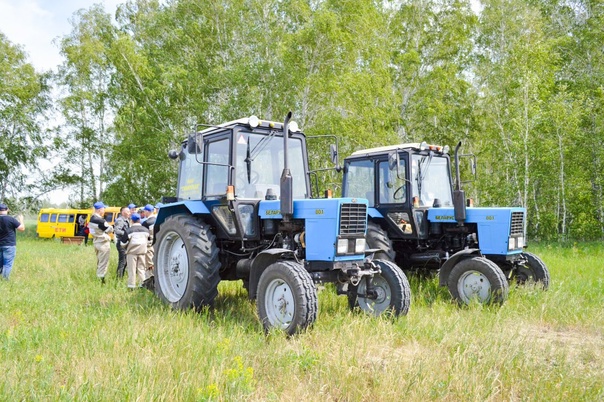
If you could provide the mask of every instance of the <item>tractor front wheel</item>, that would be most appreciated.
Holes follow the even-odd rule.
[[[358,306],[363,311],[377,316],[387,311],[391,311],[395,316],[407,314],[410,308],[411,300],[411,292],[409,283],[403,271],[395,264],[389,261],[381,260],[372,261],[381,269],[381,273],[373,275],[373,277],[364,277],[357,286],[349,285],[349,290],[348,297],[349,307],[353,309]]]
[[[516,266],[514,273],[514,277],[518,284],[536,283],[540,287],[545,290],[548,289],[550,281],[550,276],[548,268],[540,258],[534,254],[526,252],[521,255],[526,260],[526,264]]]
[[[502,304],[507,298],[509,288],[508,283],[501,269],[493,262],[483,257],[475,257],[462,260],[454,266],[448,278],[447,282],[449,290],[453,298],[461,304],[469,304],[473,299],[482,304]]]
[[[174,215],[167,218],[161,225],[159,231],[156,235],[154,261],[155,290],[160,299],[177,309],[199,308],[212,305],[218,293],[217,288],[220,278],[219,273],[220,263],[218,259],[218,249],[215,244],[215,237],[206,223],[190,215]]]
[[[310,275],[302,265],[296,262],[283,260],[269,265],[260,276],[257,293],[257,308],[259,317],[266,333],[272,328],[279,329],[290,335],[300,332],[313,324],[317,317],[318,305],[318,299],[316,289]]]

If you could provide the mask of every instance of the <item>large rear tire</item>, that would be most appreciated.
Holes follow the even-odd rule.
[[[375,253],[374,258],[375,259],[390,261],[395,261],[395,253],[392,242],[386,231],[381,228],[377,223],[369,221],[367,228],[366,241],[369,249],[380,249],[381,251]]]
[[[257,308],[259,317],[266,333],[273,328],[279,329],[290,335],[301,332],[313,324],[317,317],[318,305],[318,299],[316,289],[310,275],[302,265],[295,261],[276,261],[267,267],[262,274],[259,280],[257,295]]]
[[[522,255],[526,261],[526,265],[521,265],[517,266],[514,272],[514,277],[518,284],[522,284],[535,283],[543,289],[547,291],[550,281],[550,276],[548,268],[540,258],[534,254],[529,252],[522,253]]]
[[[468,304],[472,301],[475,300],[482,304],[502,304],[507,298],[509,289],[507,280],[501,269],[493,262],[483,257],[465,258],[454,266],[447,280],[449,290],[453,298],[461,304]]]
[[[349,285],[348,302],[351,309],[358,307],[365,312],[376,316],[390,310],[395,316],[407,314],[410,308],[411,302],[411,291],[409,283],[406,276],[400,268],[395,264],[389,261],[381,260],[372,261],[381,268],[381,274],[376,274],[370,278],[365,276],[357,286]],[[366,293],[368,279],[375,293],[375,297],[362,297],[357,295]]]
[[[217,288],[220,278],[219,273],[220,263],[218,259],[218,249],[215,244],[215,237],[206,223],[201,220],[189,215],[174,215],[169,217],[161,224],[159,232],[156,234],[154,262],[155,290],[159,298],[176,309],[200,308],[204,306],[212,306],[218,293]]]

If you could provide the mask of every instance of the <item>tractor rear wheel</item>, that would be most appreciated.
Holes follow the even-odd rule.
[[[317,291],[310,275],[302,265],[294,261],[282,260],[269,265],[260,276],[257,293],[257,308],[259,317],[266,333],[273,328],[279,329],[290,335],[300,332],[313,324],[317,317],[318,305]]]
[[[375,253],[374,259],[377,259],[389,261],[395,261],[395,253],[391,239],[388,236],[387,232],[380,227],[377,223],[369,221],[367,228],[366,240],[368,249],[380,249],[381,251]]]
[[[411,292],[409,283],[403,271],[395,264],[389,261],[381,260],[372,261],[381,269],[381,274],[376,274],[372,277],[364,277],[357,286],[349,285],[348,302],[351,309],[358,307],[365,312],[376,316],[381,314],[386,311],[391,311],[395,316],[407,314],[410,308],[411,300]],[[370,288],[375,293],[368,297],[358,296],[367,294],[367,281],[370,281]]]
[[[465,258],[454,266],[447,280],[448,287],[452,297],[461,304],[469,304],[473,299],[482,304],[502,304],[507,298],[509,288],[507,280],[501,269],[493,262],[483,257]]]
[[[533,253],[526,252],[522,254],[526,261],[526,265],[517,265],[514,273],[514,277],[518,284],[535,283],[543,289],[545,290],[549,288],[550,277],[549,270],[543,261]]]
[[[212,305],[218,293],[217,288],[220,278],[219,273],[220,263],[218,259],[218,249],[215,244],[215,237],[206,223],[201,220],[189,215],[174,215],[167,218],[161,225],[159,231],[156,235],[154,262],[155,290],[160,299],[177,309],[199,308]]]

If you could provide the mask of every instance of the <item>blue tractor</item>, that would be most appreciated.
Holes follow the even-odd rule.
[[[375,314],[388,311],[396,315],[408,313],[410,305],[410,286],[402,270],[391,261],[373,260],[372,255],[375,250],[367,250],[365,237],[367,224],[367,200],[362,198],[312,198],[305,136],[291,119],[291,111],[283,123],[260,120],[255,116],[197,130],[182,142],[181,149],[169,152],[170,157],[180,162],[176,197],[160,209],[154,227],[154,287],[159,298],[177,309],[199,308],[213,305],[218,293],[218,285],[221,280],[242,280],[250,298],[256,300],[258,315],[266,332],[275,327],[289,334],[304,330],[315,321],[318,311],[316,283],[334,283],[338,293],[348,296],[350,306]]]
[[[456,179],[454,185],[448,147],[429,145],[424,142],[381,147],[357,151],[345,160],[342,193],[344,197],[363,197],[369,199],[367,245],[373,249],[380,249],[375,258],[396,262],[405,272],[424,277],[431,277],[438,273],[440,286],[447,286],[453,298],[463,305],[475,300],[481,303],[502,303],[507,298],[510,281],[514,280],[519,283],[533,282],[546,289],[549,285],[550,276],[546,266],[538,256],[526,251],[526,210],[520,207],[498,208],[473,208],[471,200],[467,200],[460,184],[459,143],[455,150]],[[475,158],[469,159],[475,169]]]

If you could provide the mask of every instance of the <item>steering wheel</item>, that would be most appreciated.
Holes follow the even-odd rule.
[[[258,183],[260,176],[258,172],[254,170],[250,170],[250,179],[249,184],[254,184]],[[238,173],[237,178],[242,182],[245,184],[248,184],[248,179],[246,170],[242,172]]]
[[[402,186],[398,187],[396,191],[394,192],[393,197],[394,200],[400,200],[404,199],[405,195],[404,188],[405,190],[405,185],[403,184]]]

